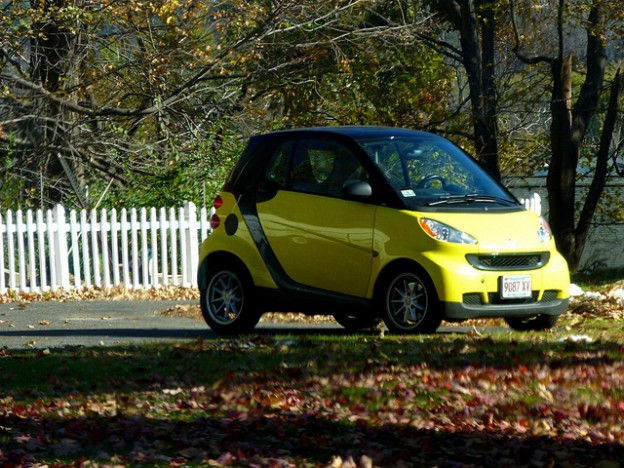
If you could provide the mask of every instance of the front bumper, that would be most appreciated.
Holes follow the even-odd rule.
[[[541,300],[533,303],[511,304],[474,304],[463,302],[443,302],[440,304],[444,318],[451,321],[456,320],[460,321],[468,319],[485,318],[532,317],[538,315],[560,315],[566,311],[568,307],[569,299]]]
[[[520,268],[513,270],[496,270],[494,266],[489,269],[475,267],[467,262],[465,255],[432,253],[427,255],[425,267],[434,282],[440,303],[442,316],[448,320],[462,320],[476,318],[532,317],[538,315],[559,315],[566,311],[569,303],[569,274],[565,260],[555,251],[549,251],[549,260],[530,269]],[[530,276],[532,293],[530,297],[514,299],[504,299],[501,294],[502,277],[515,275]],[[499,257],[516,255],[516,252],[502,253]]]

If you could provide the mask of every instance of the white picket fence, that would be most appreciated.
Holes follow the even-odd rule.
[[[524,204],[525,208],[528,210],[533,211],[539,215],[543,214],[542,213],[542,205],[541,196],[537,193],[533,193],[527,198],[520,198],[519,201]]]
[[[189,287],[195,286],[199,244],[207,235],[209,228],[208,214],[205,207],[198,211],[193,203],[178,208],[140,208],[113,210],[70,211],[68,216],[62,205],[49,210],[8,211],[0,217],[0,272],[0,295],[10,291],[34,292],[70,288],[110,287],[123,285],[127,288],[156,288],[169,285]]]

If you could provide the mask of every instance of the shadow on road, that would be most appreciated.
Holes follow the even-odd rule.
[[[10,347],[7,339],[23,341],[39,340],[44,339],[47,346],[57,347],[67,344],[87,346],[91,344],[88,340],[81,342],[81,338],[90,339],[95,338],[122,339],[131,339],[132,344],[141,344],[143,340],[185,340],[200,339],[207,340],[227,338],[231,338],[238,335],[225,335],[219,334],[207,328],[177,328],[155,327],[151,328],[129,327],[116,328],[112,327],[102,328],[42,329],[28,330],[8,330],[0,331],[0,346]],[[283,324],[261,325],[245,336],[257,335],[264,336],[290,335],[297,336],[313,335],[346,336],[354,334],[368,336],[378,336],[380,331],[372,330],[364,330],[356,332],[352,332],[337,325],[327,324],[316,325],[304,324]],[[442,327],[437,334],[465,334],[473,331],[485,335],[509,330],[504,328],[492,327],[473,328],[457,327]],[[62,340],[55,339],[65,338],[72,343],[66,343]]]

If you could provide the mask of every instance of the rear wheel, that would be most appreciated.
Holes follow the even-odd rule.
[[[438,328],[442,320],[439,309],[439,303],[436,291],[429,277],[415,268],[397,270],[386,276],[378,292],[382,316],[389,331],[396,333],[434,333]]]
[[[201,310],[206,323],[215,331],[221,333],[241,333],[251,331],[258,322],[261,315],[254,304],[253,295],[253,286],[251,281],[242,269],[232,265],[225,266],[217,265],[207,267],[205,286],[200,292]]]
[[[504,319],[511,328],[518,331],[540,331],[552,328],[558,320],[559,316],[557,315],[547,315],[541,314],[536,316],[527,318],[510,317]]]

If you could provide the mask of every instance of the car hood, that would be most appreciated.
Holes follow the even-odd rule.
[[[542,242],[538,241],[539,215],[531,211],[523,211],[496,213],[492,211],[485,211],[480,213],[476,212],[464,213],[438,213],[424,216],[444,223],[454,228],[467,233],[474,237],[478,242],[477,246],[480,252],[529,252],[550,250],[554,245],[554,241]]]

